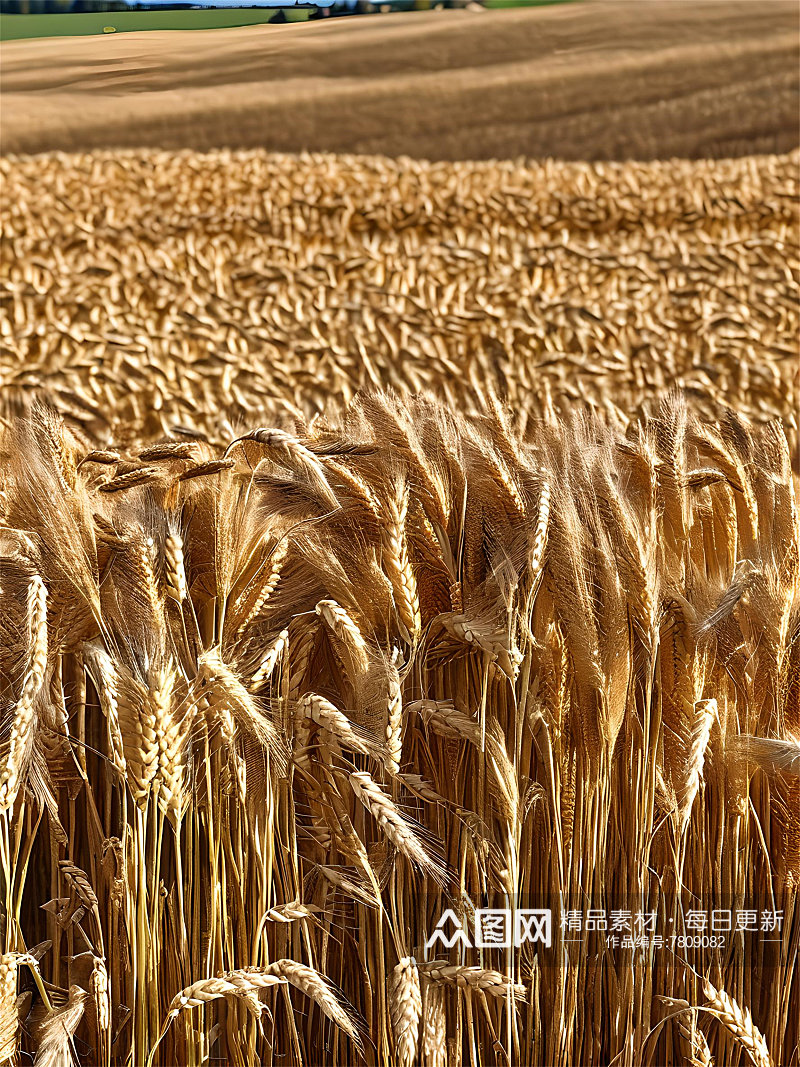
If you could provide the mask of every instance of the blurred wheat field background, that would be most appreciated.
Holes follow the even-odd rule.
[[[376,157],[134,151],[4,158],[2,289],[0,842],[3,869],[0,980],[0,1063],[127,1065],[392,1065],[399,1067],[800,1064],[797,886],[800,879],[800,625],[797,501],[798,155],[644,163],[432,163]],[[655,914],[659,931],[691,936],[690,910],[755,912],[757,925],[712,942],[612,945],[602,929],[571,933],[557,916],[592,911]],[[466,924],[484,907],[555,909],[552,946],[425,948],[446,908]]]

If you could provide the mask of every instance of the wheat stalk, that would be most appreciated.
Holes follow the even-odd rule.
[[[5,953],[0,958],[0,1064],[11,1062],[16,1058],[18,1022],[17,999],[17,983],[18,953]]]

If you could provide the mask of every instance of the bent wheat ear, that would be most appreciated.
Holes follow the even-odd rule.
[[[744,734],[732,737],[727,747],[727,754],[733,762],[747,765],[752,764],[753,769],[760,768],[770,774],[784,774],[793,778],[800,778],[800,741],[791,736],[784,739],[759,737]]]
[[[367,670],[369,663],[369,650],[359,628],[348,612],[334,600],[326,599],[318,602],[315,609],[317,615],[321,617],[339,641],[348,667],[352,676],[357,677]]]
[[[78,469],[86,463],[95,463],[103,465],[113,465],[119,462],[122,457],[118,452],[111,450],[93,450],[86,455],[77,465]]]
[[[267,974],[276,976],[292,985],[314,1001],[326,1016],[348,1035],[357,1047],[362,1047],[361,1029],[363,1024],[352,1007],[348,1003],[341,992],[323,975],[314,969],[293,960],[283,959],[269,965],[263,970]],[[252,969],[247,969],[247,973],[252,973]]]
[[[698,1013],[696,1009],[692,1009],[687,1001],[672,1000],[668,998],[663,998],[672,1010],[679,1009],[676,1020],[680,1032],[686,1046],[687,1059],[691,1067],[713,1067],[713,1061],[707,1041],[703,1032],[697,1025],[697,1019]]]
[[[332,867],[323,867],[318,870],[324,878],[343,892],[367,907],[374,908],[379,906],[380,902],[376,897],[374,888],[357,880],[360,876],[353,871],[351,876],[339,869]]]
[[[509,994],[515,999],[523,999],[526,994],[525,987],[495,970],[472,966],[452,965],[446,962],[437,960],[419,965],[419,972],[432,982],[454,985],[464,989],[478,990],[494,997],[504,997]]]
[[[223,458],[227,458],[229,452],[239,443],[245,441],[254,441],[261,445],[268,455],[278,463],[308,481],[316,493],[325,500],[331,509],[338,509],[339,501],[330,486],[323,463],[297,438],[287,432],[274,428],[259,428],[235,440],[229,445]]]
[[[477,747],[481,744],[480,724],[464,712],[456,708],[452,701],[436,701],[424,699],[409,703],[406,710],[410,713],[417,713],[434,732],[445,738],[460,739],[466,740]]]
[[[316,694],[310,693],[302,697],[297,707],[300,713],[310,718],[320,726],[331,733],[341,744],[355,752],[381,759],[383,755],[383,747],[365,731],[352,724],[345,714],[324,698]]]
[[[350,784],[357,798],[371,814],[389,839],[401,853],[443,887],[447,882],[447,872],[441,859],[431,854],[423,844],[412,824],[399,811],[393,802],[367,772],[354,772],[349,775]]]
[[[178,481],[183,482],[197,478],[215,475],[221,472],[228,471],[234,467],[234,461],[226,459],[219,459],[197,464],[186,469],[178,477]]]
[[[761,569],[749,559],[743,559],[737,565],[732,582],[722,595],[716,608],[698,627],[698,634],[702,635],[711,631],[720,626],[731,614],[740,602],[752,588],[762,574]]]
[[[152,446],[139,452],[138,458],[147,463],[162,460],[171,460],[192,459],[196,458],[198,449],[196,445],[191,443],[167,442]]]
[[[756,1067],[774,1067],[765,1039],[752,1020],[749,1009],[743,1009],[724,991],[716,988],[710,981],[706,980],[703,986],[703,991],[708,1003],[707,1007],[716,1014],[722,1024],[727,1027],[744,1049]]]
[[[78,898],[87,909],[95,909],[98,905],[98,899],[85,872],[74,864],[67,860],[60,860],[59,869]]]
[[[283,923],[289,923],[306,919],[312,919],[319,909],[302,904],[298,901],[293,901],[272,908],[265,913],[263,917],[264,921]]]
[[[275,668],[288,647],[289,641],[289,629],[283,629],[269,646],[251,680],[249,687],[252,693],[270,679]]]
[[[280,976],[257,972],[250,969],[243,969],[224,973],[216,977],[199,981],[185,988],[175,995],[168,1009],[167,1023],[185,1010],[204,1005],[216,999],[231,997],[243,998],[252,1011],[256,1002],[245,994],[252,993],[257,995],[266,989],[285,982]],[[256,1009],[256,1015],[261,1013]]]
[[[99,491],[109,494],[121,492],[151,483],[158,477],[160,473],[157,468],[144,466],[117,476],[99,486]]]
[[[231,716],[241,730],[255,739],[272,756],[277,774],[284,773],[287,763],[286,744],[276,728],[263,712],[260,705],[244,685],[233,668],[223,661],[220,648],[216,645],[199,656],[199,669],[195,684],[198,693],[202,693],[212,710],[219,709],[223,714]]]

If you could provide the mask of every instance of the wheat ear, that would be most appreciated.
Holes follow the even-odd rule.
[[[422,1050],[425,1067],[447,1067],[446,1017],[444,999],[444,991],[441,985],[428,984],[425,993],[422,1042]]]
[[[697,701],[694,705],[691,728],[691,737],[686,764],[686,775],[676,791],[676,800],[678,824],[682,833],[689,822],[693,805],[699,789],[702,777],[706,750],[709,740],[712,723],[717,715],[717,703],[715,699]]]
[[[23,773],[33,734],[34,712],[34,702],[43,682],[47,663],[48,646],[47,627],[47,590],[40,576],[34,575],[29,582],[27,600],[29,639],[29,654],[19,700],[14,708],[9,737],[0,750],[0,811],[5,811],[13,805],[20,787]]]
[[[90,977],[91,987],[95,1005],[98,1026],[101,1032],[107,1032],[111,1023],[108,974],[105,961],[102,957],[95,957],[93,969]]]
[[[309,693],[301,698],[298,707],[302,714],[310,718],[321,727],[333,735],[339,743],[354,751],[380,759],[382,755],[382,749],[377,743],[372,741],[366,733],[355,728],[346,715],[325,699],[317,694]]]
[[[221,975],[196,982],[177,993],[169,1006],[166,1025],[183,1011],[203,1005],[217,999],[228,997],[244,998],[249,1007],[253,1010],[254,1002],[250,994],[257,994],[267,988],[281,984],[284,980],[279,976],[257,972],[249,968],[228,972]]]
[[[165,583],[167,596],[181,604],[187,596],[187,585],[182,537],[178,534],[171,534],[166,538],[164,547],[165,561]]]
[[[477,721],[455,707],[452,701],[438,701],[423,699],[407,704],[408,713],[416,712],[431,729],[442,737],[461,740],[466,740],[479,747],[481,742],[480,726]]]
[[[383,542],[384,548],[383,563],[392,586],[397,613],[410,638],[414,641],[420,633],[421,619],[416,578],[409,559],[405,529],[405,523],[408,506],[408,486],[403,484],[387,497],[385,508],[387,521],[383,531]]]
[[[495,970],[472,966],[454,965],[438,960],[419,965],[419,970],[428,980],[444,984],[453,984],[463,989],[478,990],[491,996],[503,997],[510,993],[515,999],[525,998],[526,988]]]
[[[252,677],[249,687],[251,692],[257,689],[270,678],[278,662],[288,646],[289,640],[289,633],[287,629],[283,629],[268,647],[258,668]]]
[[[120,729],[125,745],[125,758],[129,787],[134,800],[143,809],[158,770],[159,743],[158,724],[163,717],[163,696],[158,685],[150,691],[140,680],[129,675],[117,677],[116,698]]]
[[[99,491],[105,493],[113,493],[120,492],[147,484],[159,476],[158,468],[143,466],[119,475],[97,487]]]
[[[283,923],[289,923],[306,919],[313,918],[316,913],[319,909],[302,904],[298,901],[292,901],[285,904],[276,906],[267,911],[263,917],[264,921]]]
[[[691,1011],[691,1021],[687,1022],[682,1014],[678,1016],[678,1028],[687,1046],[690,1067],[713,1067],[713,1059],[707,1041],[703,1032],[697,1025],[697,1011]]]
[[[250,624],[260,613],[279,584],[288,551],[289,544],[288,540],[281,540],[273,549],[270,559],[270,572],[266,579],[260,587],[258,594],[237,628],[237,634],[241,635]],[[245,591],[233,607],[236,614],[243,609],[249,591]]]
[[[258,442],[275,462],[307,480],[312,487],[326,502],[332,510],[338,509],[339,502],[329,483],[324,466],[317,456],[294,436],[284,431],[274,428],[259,428],[230,443],[223,459],[238,442],[250,440]]]
[[[349,777],[351,786],[357,798],[376,820],[390,841],[413,863],[433,877],[438,884],[445,885],[447,880],[442,862],[428,853],[411,825],[401,814],[393,802],[367,772],[353,772]]]
[[[398,774],[402,758],[403,736],[403,706],[402,693],[399,676],[396,668],[392,667],[388,677],[386,744],[388,755],[386,766],[390,774]]]
[[[312,968],[290,959],[283,959],[272,963],[265,968],[266,973],[284,980],[299,990],[315,1002],[323,1013],[350,1037],[359,1048],[362,1044],[358,1021],[353,1009],[349,1010],[343,996],[327,978]],[[247,968],[247,974],[251,973],[251,969]]]
[[[708,1003],[707,1008],[715,1013],[720,1020],[730,1031],[745,1050],[756,1067],[774,1067],[765,1038],[753,1022],[749,1009],[743,1008],[724,991],[716,988],[710,981],[706,980],[703,986],[703,991]]]
[[[325,599],[318,602],[315,609],[316,613],[330,629],[339,641],[345,665],[353,678],[365,673],[369,665],[369,650],[358,626],[347,611],[334,600]]]
[[[529,558],[529,568],[532,580],[534,584],[538,579],[542,570],[549,528],[550,514],[551,492],[549,483],[545,479],[540,489],[537,520]]]
[[[389,1009],[397,1056],[397,1067],[412,1067],[416,1055],[419,1039],[419,1028],[422,1009],[422,1002],[418,969],[414,957],[403,957],[394,968],[389,983]]]
[[[662,996],[657,999],[663,1003],[671,1013],[686,1047],[686,1056],[689,1067],[713,1067],[713,1059],[705,1035],[697,1026],[698,1010],[690,1005],[687,1000]]]

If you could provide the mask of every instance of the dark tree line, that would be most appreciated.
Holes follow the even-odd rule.
[[[0,0],[0,14],[40,14],[74,12],[100,12],[129,10],[129,5],[122,0]]]

